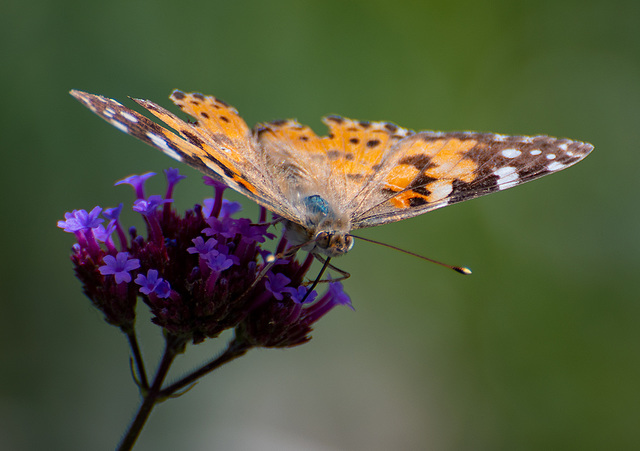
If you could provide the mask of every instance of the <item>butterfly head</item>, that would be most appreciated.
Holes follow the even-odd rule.
[[[327,201],[319,195],[303,197],[302,202],[305,212],[303,216],[305,218],[304,225],[289,221],[285,225],[287,238],[292,245],[303,245],[302,249],[313,253],[317,253],[331,258],[343,255],[353,248],[353,238],[350,234],[350,222],[348,218],[337,214]]]
[[[335,257],[343,255],[353,248],[353,237],[348,233],[333,231],[321,231],[316,234],[314,241],[316,250],[330,257]]]
[[[286,236],[289,242],[294,245],[303,245],[302,250],[333,258],[346,254],[353,247],[354,239],[346,230],[337,230],[332,227],[320,227],[316,229],[309,228],[293,222],[287,221],[285,224],[286,232]],[[323,225],[328,226],[328,224]]]

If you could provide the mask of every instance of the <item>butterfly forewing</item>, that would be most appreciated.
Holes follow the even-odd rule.
[[[446,133],[438,132],[419,132],[397,144],[389,172],[380,187],[377,201],[369,199],[370,208],[354,219],[354,228],[367,227],[412,217],[441,207],[512,187],[571,166],[588,155],[593,148],[590,144],[545,136],[507,136],[483,133],[463,132]]]
[[[160,150],[171,157],[219,180],[253,200],[275,212],[279,212],[278,203],[269,195],[271,191],[262,188],[263,181],[259,170],[255,169],[252,163],[245,156],[252,154],[245,149],[253,144],[248,138],[241,144],[245,147],[238,149],[231,140],[222,133],[218,133],[215,139],[193,124],[183,121],[169,111],[150,101],[138,99],[133,100],[180,133],[181,137],[150,120],[146,117],[112,99],[80,91],[72,90],[71,94],[99,116],[120,130],[135,137]],[[244,129],[237,133],[249,132],[243,120],[241,124],[234,122],[240,130],[244,123]],[[226,106],[230,111],[234,108]],[[207,111],[203,108],[200,113]]]

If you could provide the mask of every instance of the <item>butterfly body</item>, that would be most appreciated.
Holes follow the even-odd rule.
[[[172,157],[210,175],[280,216],[284,222],[288,240],[308,251],[328,257],[336,257],[349,251],[353,244],[352,230],[401,220],[458,202],[512,187],[568,167],[584,158],[593,148],[590,144],[545,136],[506,136],[487,133],[411,131],[387,122],[367,122],[332,116],[322,119],[330,130],[326,136],[318,136],[308,127],[289,119],[264,123],[250,129],[234,108],[212,96],[174,91],[171,96],[173,102],[197,121],[188,123],[151,101],[134,99],[140,105],[175,130],[177,134],[111,99],[79,91],[71,91],[72,95],[117,128],[142,140]]]

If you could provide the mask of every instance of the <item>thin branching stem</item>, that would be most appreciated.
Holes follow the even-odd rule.
[[[162,390],[159,394],[164,398],[174,395],[179,390],[193,383],[200,378],[232,360],[246,354],[252,346],[248,344],[232,340],[224,352],[210,362]]]
[[[124,438],[117,449],[120,451],[127,451],[131,450],[135,443],[155,404],[164,399],[160,394],[162,384],[174,359],[184,348],[184,342],[176,337],[167,335],[166,338],[165,350],[157,371],[152,385],[147,392],[139,409]]]
[[[145,391],[149,388],[149,384],[140,349],[137,339],[137,335],[135,333],[135,329],[131,328],[130,330],[126,330],[124,331],[127,337],[134,359],[137,371],[137,378],[139,383],[142,390]]]

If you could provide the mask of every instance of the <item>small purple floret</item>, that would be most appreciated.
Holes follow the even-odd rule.
[[[123,184],[128,184],[132,186],[135,190],[137,199],[145,199],[144,187],[145,181],[156,174],[152,172],[149,172],[141,175],[132,175],[116,182],[115,185],[116,186]]]
[[[195,254],[193,253],[203,254],[207,254],[215,250],[215,247],[218,243],[216,239],[210,238],[205,242],[203,238],[199,236],[192,240],[194,246],[186,249],[188,253]]]
[[[314,290],[307,296],[308,291],[308,287],[304,286],[299,286],[298,288],[286,287],[282,291],[290,294],[291,298],[294,302],[298,304],[302,303],[302,300],[305,299],[304,304],[312,303],[316,298],[318,293]]]
[[[120,203],[118,207],[108,208],[103,211],[103,216],[109,220],[117,220],[119,217],[123,207],[123,203]]]
[[[354,310],[351,300],[344,290],[342,283],[338,282],[333,282],[329,284],[329,288],[327,292],[327,295],[331,296],[333,305],[345,305]]]
[[[163,171],[165,174],[167,181],[170,185],[174,185],[176,184],[181,180],[186,178],[186,176],[182,175],[179,174],[179,169],[175,168],[168,168]]]
[[[171,199],[164,199],[159,195],[153,195],[146,199],[137,199],[134,203],[133,210],[142,214],[146,216],[153,214],[156,210],[158,206],[167,203],[174,201]]]
[[[203,180],[205,185],[212,186],[217,189],[225,190],[225,189],[229,187],[225,184],[216,180],[211,177],[207,176],[203,176]]]
[[[205,198],[203,201],[202,213],[204,218],[208,218],[211,216],[215,206],[215,199],[211,198]]]
[[[89,212],[83,209],[65,213],[65,221],[58,221],[57,226],[65,231],[65,232],[74,233],[82,230],[95,228],[104,221],[103,219],[98,217],[102,211],[101,207],[97,206]]]
[[[110,238],[112,234],[115,229],[116,222],[115,220],[111,220],[105,229],[104,225],[100,225],[94,229],[94,235],[97,241],[103,242],[107,242]]]
[[[175,186],[178,182],[187,177],[179,174],[179,170],[175,168],[169,168],[164,170],[167,181],[168,186],[167,187],[166,196],[164,197],[170,198],[173,194],[173,190]]]
[[[242,205],[238,202],[234,202],[223,199],[220,213],[220,217],[225,218],[231,217],[234,214],[242,210]]]
[[[138,274],[135,280],[135,283],[141,286],[139,291],[146,295],[154,293],[161,298],[165,298],[169,296],[171,288],[169,283],[162,278],[158,276],[158,271],[154,269],[149,269],[146,276],[142,274]]]
[[[171,287],[168,281],[161,279],[155,288],[154,291],[159,298],[167,298],[170,296],[171,292]]]
[[[275,299],[279,300],[283,300],[283,293],[286,287],[292,280],[284,275],[279,273],[274,275],[273,273],[269,273],[268,278],[265,283],[266,289],[270,291],[273,295]]]
[[[229,256],[219,253],[216,255],[212,255],[211,253],[206,255],[206,260],[207,266],[216,272],[221,272],[233,266],[234,262]]]
[[[107,255],[102,259],[106,265],[99,267],[99,270],[102,275],[114,275],[116,283],[118,284],[122,282],[130,282],[132,278],[129,272],[140,267],[140,263],[139,259],[128,259],[128,252],[120,252],[115,256]]]

